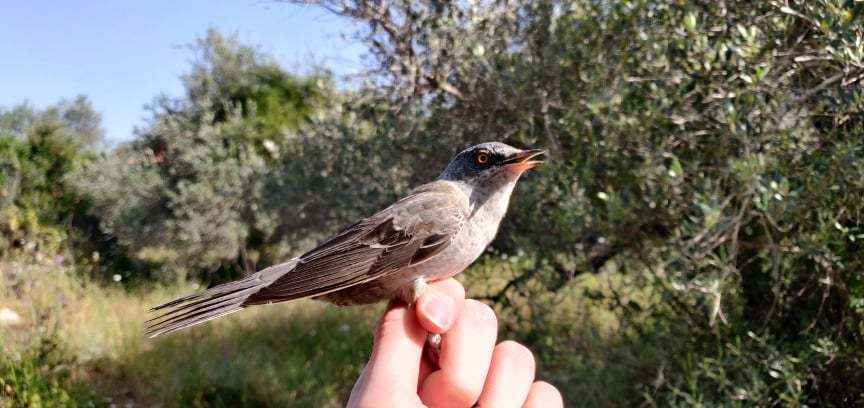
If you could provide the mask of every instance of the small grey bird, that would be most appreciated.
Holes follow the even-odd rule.
[[[168,302],[152,309],[163,313],[148,322],[147,335],[154,337],[195,325],[235,312],[248,306],[281,302],[313,297],[339,305],[369,304],[384,300],[399,299],[411,305],[426,288],[427,283],[453,276],[466,268],[479,257],[494,238],[508,207],[510,196],[522,172],[544,163],[533,159],[543,154],[543,150],[521,150],[499,142],[490,142],[474,146],[457,154],[436,180],[420,186],[387,208],[348,227],[308,252],[287,262],[269,267],[240,280],[224,284]]]

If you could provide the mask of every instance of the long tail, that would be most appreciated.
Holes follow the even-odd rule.
[[[152,338],[196,325],[243,309],[245,300],[258,291],[268,286],[279,277],[293,270],[296,265],[297,260],[292,261],[265,269],[240,280],[216,286],[201,292],[176,299],[150,309],[154,312],[161,312],[161,314],[147,321],[146,335]]]

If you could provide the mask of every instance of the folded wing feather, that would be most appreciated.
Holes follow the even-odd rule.
[[[243,279],[214,287],[201,292],[174,300],[152,309],[163,313],[148,321],[147,334],[154,337],[205,322],[237,311],[247,306],[280,302],[323,295],[376,279],[403,268],[423,262],[437,255],[449,245],[453,236],[461,229],[469,213],[467,199],[451,185],[443,182],[433,182],[420,187],[388,208],[350,226],[310,251],[285,263],[269,267]]]

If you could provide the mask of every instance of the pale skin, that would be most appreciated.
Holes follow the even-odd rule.
[[[477,300],[465,299],[464,288],[453,278],[431,283],[412,308],[399,304],[391,304],[378,324],[371,356],[351,394],[347,407],[473,407],[535,407],[552,408],[563,407],[562,396],[554,386],[542,381],[535,381],[535,362],[531,351],[524,346],[513,341],[497,342],[497,319],[491,308]],[[432,365],[422,350],[428,333],[443,334],[438,366]]]

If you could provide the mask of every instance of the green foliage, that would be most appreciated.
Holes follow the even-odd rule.
[[[5,356],[0,357],[0,407],[30,407],[35,408],[91,406],[95,406],[94,402],[86,392],[71,390],[64,385],[68,373],[63,362],[57,360],[58,356],[63,356],[63,352],[57,352],[58,345],[55,339],[49,336],[42,339],[40,343],[32,349],[27,351],[23,357],[15,361]]]
[[[68,234],[65,225],[79,208],[76,192],[67,185],[66,177],[76,166],[92,158],[91,150],[101,141],[102,132],[99,126],[99,116],[85,97],[81,96],[71,101],[65,100],[43,110],[37,110],[25,103],[9,109],[0,109],[0,205],[0,234],[4,238],[0,248],[0,253],[5,253],[9,248],[10,243],[19,246],[43,247],[50,252],[57,251]]]
[[[226,407],[245,406],[342,407],[371,349],[373,327],[383,308],[335,308],[319,302],[307,301],[252,309],[186,331],[183,335],[150,339],[143,336],[142,322],[152,317],[148,308],[195,290],[197,285],[185,284],[130,290],[119,283],[96,285],[77,277],[74,269],[22,256],[13,261],[3,261],[0,271],[0,297],[3,307],[19,312],[22,322],[14,326],[0,325],[0,384],[8,384],[13,391],[0,387],[0,407],[29,406],[21,402],[38,393],[42,406],[193,406]],[[4,398],[13,392],[16,398],[4,405]]]
[[[509,283],[485,296],[526,320],[512,329],[541,349],[553,343],[560,354],[583,352],[557,330],[538,337],[537,328],[554,323],[542,316],[568,300],[541,295],[548,291],[568,294],[576,276],[607,270],[630,277],[610,284],[615,291],[587,291],[585,295],[609,300],[608,307],[626,327],[610,343],[611,350],[660,350],[659,343],[677,351],[617,360],[615,383],[634,384],[642,393],[618,393],[619,400],[594,399],[596,405],[636,403],[718,405],[732,401],[761,406],[792,405],[846,406],[864,403],[861,351],[864,347],[861,236],[864,188],[864,117],[862,113],[864,6],[850,1],[732,2],[638,0],[614,3],[580,0],[561,2],[514,2],[487,4],[393,2],[386,11],[367,1],[324,1],[327,8],[369,24],[362,34],[378,63],[369,76],[387,79],[361,92],[383,112],[400,112],[391,120],[412,125],[409,139],[382,128],[377,136],[410,146],[431,146],[414,160],[416,181],[431,176],[427,162],[444,163],[455,147],[493,138],[550,149],[550,165],[520,185],[507,223],[495,245],[506,256],[521,252],[535,262],[513,271]],[[831,343],[833,358],[812,350]],[[587,357],[587,365],[611,362]],[[582,387],[573,377],[572,390]]]
[[[33,407],[69,407],[76,406],[68,393],[53,381],[44,378],[30,360],[19,363],[4,362],[0,376],[0,406],[7,407],[18,407],[22,406]]]
[[[150,349],[122,360],[108,363],[104,369],[112,375],[126,375],[125,382],[150,384],[150,391],[143,387],[137,390],[144,398],[158,400],[165,405],[182,407],[189,406],[227,407],[242,406],[303,406],[314,407],[343,405],[371,347],[371,325],[374,321],[369,314],[361,314],[356,310],[323,310],[325,306],[308,304],[293,308],[286,315],[284,307],[278,311],[279,317],[271,312],[268,320],[247,316],[253,323],[237,327],[222,327],[223,331],[205,327],[183,336],[170,337],[159,341]]]
[[[268,140],[272,143],[284,142],[285,133],[295,130],[309,118],[316,105],[324,100],[323,77],[300,78],[290,74],[268,57],[252,47],[239,44],[234,37],[226,37],[211,28],[205,38],[199,39],[191,49],[198,56],[190,72],[182,77],[187,93],[185,101],[158,100],[154,108],[154,123],[179,114],[171,110],[181,110],[191,117],[184,118],[194,124],[228,122],[233,115],[239,114],[254,125],[255,131],[239,135],[231,142],[241,145],[252,141],[263,154],[270,149],[263,143]],[[157,131],[144,133],[144,139],[169,137]],[[184,106],[178,108],[177,102]]]
[[[183,277],[185,272],[217,271],[223,278],[254,270],[259,261],[269,263],[286,254],[274,248],[282,237],[272,235],[274,215],[262,209],[276,206],[265,189],[270,180],[279,176],[274,171],[286,157],[296,143],[293,136],[300,124],[308,121],[312,111],[330,91],[326,78],[318,76],[302,78],[291,75],[253,48],[238,44],[236,39],[212,31],[193,48],[198,58],[191,72],[183,77],[187,96],[177,99],[159,97],[150,109],[152,118],[133,143],[119,148],[103,160],[84,167],[74,178],[75,183],[93,205],[92,214],[101,220],[102,229],[116,238],[118,243],[136,260],[164,266],[161,278],[171,280]]]
[[[293,76],[256,50],[212,31],[192,48],[198,58],[184,80],[186,94],[180,98],[158,98],[136,140],[92,161],[76,159],[84,148],[58,142],[65,136],[97,127],[63,125],[65,118],[94,118],[86,113],[52,115],[48,127],[24,106],[1,114],[0,159],[4,232],[59,223],[72,212],[70,202],[87,204],[89,219],[111,238],[118,258],[129,256],[156,276],[172,282],[187,272],[224,280],[297,254],[340,226],[387,203],[417,183],[429,181],[458,148],[493,139],[549,149],[550,163],[521,182],[494,249],[465,275],[471,293],[496,305],[506,337],[515,336],[536,350],[543,376],[559,385],[572,404],[595,406],[717,406],[854,406],[864,404],[864,258],[862,254],[864,199],[864,3],[842,0],[770,2],[629,0],[611,3],[595,0],[443,3],[396,1],[383,10],[377,2],[324,0],[325,8],[364,23],[358,35],[369,47],[372,66],[358,90],[337,93],[326,75]],[[170,397],[192,405],[252,405],[273,399],[267,375],[248,382],[215,374],[203,354],[180,384],[170,383]],[[240,337],[217,339],[237,349],[267,350],[269,337],[248,343]],[[290,372],[281,387],[315,388]],[[151,378],[180,369],[168,363],[150,367]],[[335,394],[326,391],[307,401],[331,403]],[[143,363],[132,358],[121,372]],[[109,270],[128,276],[126,265]],[[77,146],[93,144],[82,136]],[[349,383],[351,371],[338,379]]]

